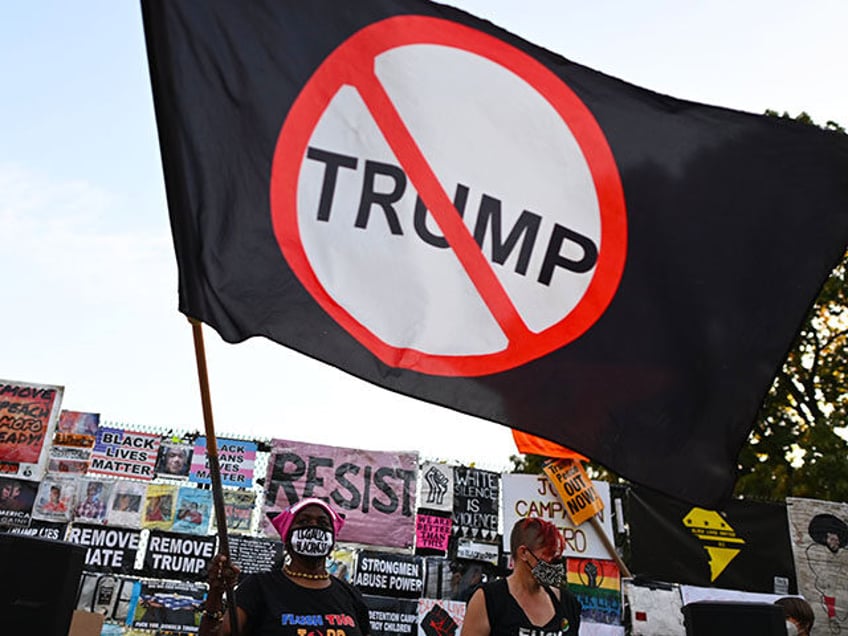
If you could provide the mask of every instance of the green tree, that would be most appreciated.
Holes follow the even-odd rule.
[[[778,373],[760,409],[748,443],[738,456],[739,472],[735,493],[740,496],[779,500],[789,496],[795,496],[848,502],[848,445],[845,426],[848,422],[848,305],[848,251],[841,261],[833,271],[807,316],[782,368]],[[845,135],[844,127],[829,121],[824,127]],[[813,125],[813,121],[805,112],[794,119]],[[767,115],[778,116],[774,111],[767,111]]]

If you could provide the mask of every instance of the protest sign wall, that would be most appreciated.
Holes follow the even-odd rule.
[[[267,520],[267,512],[278,512],[305,497],[324,497],[346,515],[346,522],[337,539],[342,541],[405,548],[413,546],[416,481],[417,477],[417,452],[399,453],[361,450],[278,440],[273,440],[266,480],[266,498],[260,525],[268,536],[278,536]]]
[[[158,434],[128,431],[118,428],[100,427],[97,432],[96,439],[90,462],[89,472],[121,477],[148,480],[154,478],[154,469],[161,438]]]
[[[566,544],[564,553],[565,557],[575,557],[607,559],[611,556],[593,527],[588,523],[575,528],[568,516],[563,504],[545,475],[503,474],[503,551],[509,551],[509,536],[514,523],[522,518],[530,516],[539,517],[555,524],[562,533]],[[609,483],[599,481],[595,486],[606,507],[598,516],[601,526],[608,537],[612,537],[612,526]]]
[[[85,569],[91,571],[128,573],[134,570],[135,563],[140,541],[140,531],[122,528],[113,528],[105,526],[74,523],[67,534],[67,541],[86,547]]]
[[[218,438],[218,456],[222,485],[246,488],[252,487],[254,466],[256,456],[257,446],[255,442],[249,441]],[[193,482],[205,484],[211,484],[206,448],[207,441],[205,436],[200,436],[195,441],[192,463],[189,478]]]
[[[47,385],[0,380],[0,474],[35,480],[40,479],[44,470],[47,444],[52,438],[59,413],[64,387]]]

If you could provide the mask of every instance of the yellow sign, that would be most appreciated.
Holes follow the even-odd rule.
[[[745,543],[744,539],[737,537],[735,531],[724,518],[718,512],[695,507],[684,517],[683,521],[693,535],[704,543],[704,548],[708,554],[711,573],[711,583],[715,580],[727,566],[738,554]]]
[[[566,513],[573,524],[577,526],[603,510],[604,505],[602,500],[579,461],[568,459],[558,459],[547,461],[542,468],[565,505]]]

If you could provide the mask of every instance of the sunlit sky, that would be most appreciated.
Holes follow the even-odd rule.
[[[0,122],[0,331],[0,379],[65,386],[64,408],[101,413],[105,420],[136,426],[197,430],[203,427],[190,325],[177,310],[177,276],[167,212],[139,6],[130,0],[0,2]],[[467,0],[452,3],[579,63],[653,90],[682,98],[758,113],[768,108],[795,114],[805,109],[818,123],[832,120],[848,125],[848,93],[844,81],[848,52],[848,3],[844,0],[778,1],[746,0],[677,1]],[[419,450],[423,456],[496,468],[508,466],[515,449],[508,428],[390,393],[260,338],[229,346],[207,327],[205,335],[217,433],[272,437],[379,450]]]

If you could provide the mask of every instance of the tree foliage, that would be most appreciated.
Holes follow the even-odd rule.
[[[827,280],[798,333],[782,368],[777,375],[759,411],[749,442],[739,455],[739,475],[735,491],[737,495],[775,500],[793,496],[848,502],[848,445],[845,428],[848,423],[848,306],[848,251]],[[829,121],[824,127],[845,135],[844,127]],[[804,112],[796,120],[813,125],[812,119]],[[768,115],[779,116],[769,110]]]

